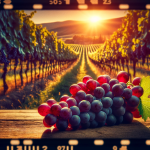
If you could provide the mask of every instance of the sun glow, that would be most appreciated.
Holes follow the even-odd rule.
[[[90,18],[90,22],[93,23],[98,23],[96,22],[100,21],[100,17],[98,16],[93,16],[91,17]]]

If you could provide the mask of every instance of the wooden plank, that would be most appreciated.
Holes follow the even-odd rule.
[[[38,110],[0,110],[0,138],[3,139],[9,139],[14,138],[12,139],[25,138],[32,138],[30,139],[39,138],[123,138],[141,138],[150,138],[150,119],[146,122],[142,121],[144,120],[140,118],[138,119],[134,119],[134,121],[130,124],[122,124],[118,126],[113,126],[111,127],[105,126],[101,128],[90,129],[73,131],[65,131],[61,132],[59,131],[54,133],[46,132],[48,133],[44,132],[49,128],[44,127],[43,123],[43,119],[44,117],[39,115],[37,111]]]

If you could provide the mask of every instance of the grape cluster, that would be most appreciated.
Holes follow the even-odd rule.
[[[109,75],[100,75],[97,79],[97,81],[93,79],[88,75],[83,78],[83,82],[76,83],[70,86],[69,90],[72,95],[71,97],[67,95],[63,95],[60,99],[59,103],[52,99],[47,100],[48,103],[42,104],[38,107],[38,111],[40,115],[44,116],[43,123],[45,127],[49,127],[53,126],[59,130],[65,130],[68,128],[75,130],[80,128],[84,129],[91,128],[101,127],[105,125],[109,126],[118,125],[122,123],[132,123],[133,117],[141,117],[137,108],[139,104],[139,97],[141,97],[143,93],[143,89],[139,85],[141,78],[137,77],[133,80],[133,84],[127,87],[127,83],[129,79],[128,72],[122,71],[117,74],[117,79],[111,79]]]

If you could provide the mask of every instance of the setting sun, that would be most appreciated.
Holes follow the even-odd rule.
[[[96,23],[97,22],[101,19],[100,18],[99,16],[93,16],[90,18],[90,22]]]

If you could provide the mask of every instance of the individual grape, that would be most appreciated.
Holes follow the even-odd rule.
[[[131,123],[133,119],[133,114],[131,113],[132,112],[126,111],[123,117],[123,123]]]
[[[50,100],[47,100],[47,104],[51,107],[52,105],[57,103],[56,100],[52,99],[48,99]]]
[[[118,125],[122,123],[123,121],[123,116],[119,116],[117,117],[116,115],[116,125]]]
[[[66,100],[70,97],[67,95],[63,95],[62,97],[61,95],[60,101],[65,101],[66,103]]]
[[[104,108],[108,108],[112,106],[113,102],[113,100],[109,97],[105,97],[101,99],[101,101],[103,105]]]
[[[68,121],[66,120],[58,119],[56,123],[57,128],[62,131],[66,130],[68,126]]]
[[[72,95],[75,96],[78,91],[82,89],[81,88],[79,85],[75,84],[74,84],[70,86],[69,90]]]
[[[132,89],[132,95],[133,95],[139,98],[140,97],[143,95],[143,88],[139,86],[134,86]]]
[[[101,85],[105,83],[107,83],[108,80],[106,76],[102,75],[100,75],[97,79],[97,80],[99,83]]]
[[[72,115],[80,115],[80,109],[76,106],[71,106],[70,108],[72,112]]]
[[[96,114],[95,119],[97,122],[102,122],[106,120],[107,119],[107,115],[104,111],[100,111],[100,112]]]
[[[67,103],[69,108],[72,106],[76,106],[77,104],[76,100],[73,98],[69,98],[66,100],[66,104]]]
[[[65,101],[61,101],[60,103],[59,101],[59,104],[62,108],[67,107],[68,107],[68,105]]]
[[[78,115],[73,115],[69,120],[69,124],[70,122],[72,129],[74,126],[78,126],[80,124],[81,120],[79,116]]]
[[[127,86],[126,83],[122,82],[120,82],[118,83],[122,85],[124,89],[128,87]]]
[[[51,113],[50,108],[50,106],[46,104],[41,104],[38,108],[38,112],[41,116],[45,116],[50,113]]]
[[[81,90],[77,92],[75,98],[77,102],[78,103],[83,100],[85,100],[86,93],[83,91]]]
[[[92,79],[92,77],[88,75],[87,75],[83,77],[83,83],[85,83],[86,84],[89,79]]]
[[[134,107],[130,106],[127,102],[126,104],[126,107],[125,107],[127,111],[134,112],[138,107],[138,105]]]
[[[45,118],[44,117],[43,122],[44,126],[47,127],[51,127],[53,125],[49,125],[45,122]]]
[[[86,91],[88,90],[85,83],[81,82],[80,82],[77,84],[81,87],[81,91],[82,89],[84,92],[88,92]]]
[[[94,120],[95,118],[95,113],[94,113],[91,111],[88,112],[88,113],[90,116],[90,121],[89,119],[90,122]]]
[[[79,115],[81,120],[81,123],[85,123],[89,122],[90,118],[90,115],[88,113],[84,112],[83,113],[79,113],[81,114]]]
[[[122,106],[124,103],[124,99],[121,97],[114,97],[113,99],[113,103],[112,107],[114,108],[118,108]]]
[[[79,104],[78,106],[80,110],[80,112],[87,112],[91,109],[91,105],[89,101],[85,100],[82,100]]]
[[[123,89],[122,85],[118,84],[114,84],[116,85],[113,85],[112,90],[112,94],[113,92],[114,97],[118,97],[122,95],[123,93],[124,87]]]
[[[108,93],[110,89],[110,85],[107,83],[105,83],[100,86],[104,89],[105,93]]]
[[[60,112],[60,116],[63,120],[67,120],[71,118],[72,114],[72,112],[70,108],[65,107],[63,108],[62,108]]]
[[[86,122],[88,123],[81,123],[81,127],[82,129],[86,129],[90,127],[90,122]]]
[[[91,104],[93,102],[94,98],[91,94],[87,94],[85,97],[85,100],[89,101]]]
[[[111,79],[112,78],[108,75],[102,75],[107,79],[107,83],[109,83],[109,82]]]
[[[110,115],[108,115],[106,121],[106,122],[108,126],[112,126],[116,124],[117,120],[115,116],[112,114]]]
[[[140,114],[139,110],[137,108],[136,110],[132,112],[134,118],[138,118],[142,117]]]
[[[47,114],[44,119],[45,119],[46,124],[50,125],[54,125],[56,123],[57,119],[57,117],[52,114]]]
[[[116,79],[111,79],[109,82],[110,88],[110,92],[112,89],[113,85],[118,84],[119,84],[119,81]]]
[[[98,122],[98,127],[102,127],[106,124],[106,120],[102,122]]]
[[[128,85],[127,88],[132,89],[134,87],[132,85]]]
[[[90,122],[90,128],[94,128],[98,127],[98,122],[95,120],[94,120]]]
[[[89,90],[93,91],[96,87],[96,81],[92,79],[89,79],[86,84],[86,86]]]
[[[103,108],[103,104],[98,100],[94,100],[91,104],[91,111],[95,113],[99,113]]]
[[[109,114],[108,115],[112,114],[112,108],[109,107]]]
[[[58,104],[53,104],[51,107],[51,114],[56,115],[54,116],[59,116],[61,109],[62,109],[60,105]]]
[[[94,91],[94,96],[99,99],[103,97],[105,94],[105,92],[103,88],[101,87],[96,87]]]
[[[123,95],[122,93],[123,98],[127,100],[131,98],[132,94],[132,90],[128,88],[125,88],[123,91]]]
[[[123,116],[125,113],[125,108],[122,106],[116,109],[112,109],[112,113],[116,116]]]
[[[128,99],[127,103],[132,107],[134,107],[138,106],[139,102],[139,98],[135,96],[132,95],[130,99]]]
[[[137,86],[135,85],[137,85],[138,87],[141,81],[141,78],[140,77],[136,77],[133,79],[133,83],[132,81],[133,85]]]
[[[106,93],[104,97],[110,97],[112,100],[114,96],[113,95],[111,91],[110,91]]]
[[[109,108],[103,108],[102,111],[104,111],[108,116],[109,112]]]
[[[124,71],[120,71],[117,75],[117,78],[119,82],[122,82],[127,83],[129,79],[129,74],[128,73]]]

